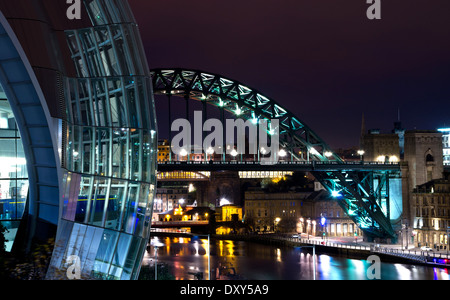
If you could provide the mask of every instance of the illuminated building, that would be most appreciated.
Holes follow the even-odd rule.
[[[304,216],[312,217],[313,207],[312,202],[306,201],[306,200],[310,194],[309,192],[303,193],[298,192],[294,193],[266,193],[262,191],[247,191],[245,194],[245,205],[244,209],[246,221],[254,231],[261,232],[268,232],[276,230],[278,231],[295,232],[297,225],[299,219]],[[279,218],[279,222],[275,221]]]
[[[448,249],[449,243],[448,237],[450,225],[450,180],[438,179],[420,185],[415,188],[412,194],[412,200],[414,219],[412,228],[404,228],[403,233],[407,236],[405,240],[408,240],[409,245],[422,246],[428,246],[433,248],[438,247],[441,249]]]
[[[168,141],[169,140],[161,140],[159,141],[158,142],[158,151],[157,158],[158,162],[170,161],[170,145]]]
[[[216,209],[218,216],[216,219],[218,221],[231,221],[235,220],[238,221],[242,221],[242,207],[235,205],[230,205],[224,205],[217,208]]]
[[[163,187],[157,188],[156,195],[153,208],[153,215],[155,216],[160,213],[165,211],[169,211],[175,208],[176,206],[189,204],[188,201],[188,187],[180,186],[165,186]]]
[[[443,161],[444,165],[450,165],[450,128],[441,128],[437,130],[442,133],[443,153]]]
[[[316,227],[317,235],[322,234],[327,237],[346,236],[355,236],[355,232],[357,236],[362,235],[362,231],[358,227],[344,211],[337,202],[332,200],[329,193],[325,191],[321,191],[311,196],[310,200],[314,202],[314,211],[313,216],[311,219],[316,221]],[[300,225],[301,226],[298,232],[303,233],[307,233],[307,220],[303,219]],[[324,218],[324,222],[322,222],[322,218]]]
[[[226,204],[216,208],[216,221],[218,226],[216,230],[216,234],[228,234],[234,231],[240,230],[237,225],[239,221],[242,225],[242,207],[235,205],[230,204]]]
[[[17,207],[14,216],[9,212],[1,215],[14,221],[21,221],[12,249],[31,251],[34,242],[43,243],[56,239],[46,279],[67,279],[69,267],[79,262],[81,279],[136,279],[139,273],[142,257],[148,241],[156,178],[156,122],[150,73],[137,26],[127,1],[80,0],[80,19],[70,20],[66,14],[70,5],[58,0],[0,1],[0,81],[11,110],[7,113],[4,99],[0,115],[1,133],[10,135],[7,148],[15,142],[16,149],[7,155],[0,153],[3,157],[16,156],[14,171],[5,177],[2,164],[2,188],[8,189],[8,200]],[[18,204],[27,199],[24,210]],[[21,168],[23,161],[26,165],[27,173]],[[7,205],[1,204],[0,209],[4,210]]]
[[[26,161],[19,131],[15,121],[14,115],[4,92],[0,84],[0,220],[7,230],[5,238],[8,242],[6,244],[6,251],[10,252],[25,209],[25,206],[28,193],[28,174],[26,166]]]
[[[410,190],[414,189],[417,185],[421,185],[429,181],[442,178],[443,174],[443,154],[442,133],[434,130],[411,130],[405,132],[405,153],[404,160],[408,163],[409,171],[409,186]]]
[[[364,160],[367,161],[392,162],[399,162],[400,158],[400,154],[399,137],[397,134],[382,134],[377,130],[370,130],[369,133],[363,135],[362,148],[364,151]]]

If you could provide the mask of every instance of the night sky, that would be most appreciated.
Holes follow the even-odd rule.
[[[129,0],[137,19],[151,68],[176,67],[201,70],[222,75],[241,82],[258,90],[291,111],[311,128],[333,148],[358,146],[361,127],[361,117],[364,112],[367,129],[378,128],[387,133],[391,131],[400,111],[400,119],[405,129],[434,129],[450,125],[450,0],[381,0],[381,20],[369,20],[366,16],[367,0],[180,0]],[[161,117],[158,123],[160,127],[167,126]]]

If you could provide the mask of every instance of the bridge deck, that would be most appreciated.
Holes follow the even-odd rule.
[[[176,161],[172,162],[158,162],[158,171],[163,172],[176,171],[201,171],[228,170],[251,171],[337,171],[400,171],[400,163],[365,162],[325,162],[315,161],[311,162],[299,161],[281,161],[275,164],[265,164],[255,161],[212,161],[208,162],[202,161]]]

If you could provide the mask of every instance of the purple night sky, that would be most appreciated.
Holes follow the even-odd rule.
[[[381,0],[381,20],[370,20],[365,16],[368,5],[365,0],[230,0],[226,1],[210,0],[129,0],[138,22],[148,57],[150,68],[175,67],[194,69],[220,74],[253,87],[291,111],[334,148],[358,145],[361,126],[361,117],[364,112],[367,129],[379,128],[384,132],[390,132],[400,110],[402,124],[405,129],[434,129],[450,125],[450,0]],[[161,117],[158,123],[161,128],[166,126]]]

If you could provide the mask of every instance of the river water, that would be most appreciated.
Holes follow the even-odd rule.
[[[218,268],[222,270],[219,279],[277,280],[313,280],[313,257],[310,249],[291,247],[281,247],[240,241],[222,240],[211,240],[210,264],[212,271],[211,276],[214,280],[219,273]],[[151,241],[160,243],[157,254],[158,264],[163,263],[168,266],[171,274],[178,280],[195,280],[193,273],[203,272],[204,279],[208,279],[208,240],[195,237],[190,238],[182,237],[154,237]],[[374,274],[372,263],[362,259],[353,259],[316,253],[316,279],[325,280],[368,280],[368,273]],[[381,261],[379,269],[380,280],[450,280],[449,270],[442,268],[437,268],[405,264],[387,263]],[[150,246],[144,257],[143,265],[154,269],[155,255],[154,246]]]

